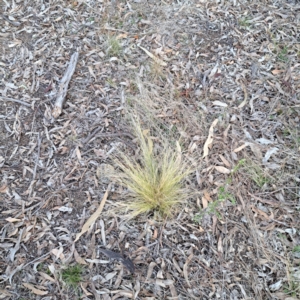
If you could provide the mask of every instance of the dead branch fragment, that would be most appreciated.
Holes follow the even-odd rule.
[[[21,104],[28,107],[32,107],[31,106],[30,104],[23,101],[7,97],[1,96],[0,95],[0,100],[3,101],[13,102]]]
[[[64,103],[67,92],[68,86],[76,67],[78,59],[79,53],[75,52],[71,57],[69,65],[62,79],[61,80],[58,94],[53,111],[52,112],[53,117],[56,118],[61,114],[63,105]]]

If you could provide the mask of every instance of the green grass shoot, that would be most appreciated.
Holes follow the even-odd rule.
[[[83,269],[80,265],[77,264],[73,266],[68,266],[66,269],[62,270],[61,277],[63,281],[67,286],[72,288],[75,289],[77,288],[79,283],[82,281],[82,277]]]
[[[119,41],[116,37],[112,36],[113,37],[109,37],[107,41],[107,53],[110,57],[114,56],[118,57],[121,53],[122,51],[122,47]]]

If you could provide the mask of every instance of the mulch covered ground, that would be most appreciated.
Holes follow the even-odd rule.
[[[3,0],[0,5],[0,299],[263,299],[300,299],[300,237],[299,233],[300,185],[300,4],[297,0],[163,1],[80,0],[76,1],[50,0]],[[184,156],[195,170],[185,184],[195,195],[182,205],[173,219],[158,221],[151,215],[128,219],[126,211],[118,212],[117,208],[126,201],[126,191],[111,181],[107,175],[113,166],[111,155],[119,148],[130,156],[138,158],[139,152],[129,120],[129,114],[134,114],[144,121],[145,130],[151,122],[164,128],[163,139],[179,140]],[[74,52],[80,53],[76,68],[70,82],[62,113],[55,119],[52,114],[60,83]],[[82,274],[77,288],[71,287],[63,280],[62,271],[73,265],[82,265]],[[89,229],[75,242],[76,236],[99,206],[109,187],[109,192],[103,210]],[[160,136],[153,136],[159,150]]]

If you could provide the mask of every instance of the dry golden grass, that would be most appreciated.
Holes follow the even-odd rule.
[[[120,154],[119,158],[115,161],[121,172],[117,176],[123,186],[129,189],[130,199],[126,204],[131,211],[132,217],[142,214],[147,214],[152,212],[161,217],[170,217],[174,212],[180,203],[184,202],[188,197],[188,192],[183,186],[183,181],[190,172],[186,162],[182,158],[180,151],[171,148],[166,144],[160,153],[155,153],[152,140],[141,128],[137,121],[133,121],[134,128],[136,133],[141,151],[139,162],[129,158],[124,154]]]

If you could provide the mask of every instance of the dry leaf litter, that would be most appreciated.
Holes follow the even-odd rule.
[[[300,31],[300,2],[291,0],[239,1],[120,1],[4,0],[0,5],[0,235],[0,299],[78,299],[86,299],[300,299],[300,259],[299,212],[300,204],[300,137],[299,133]],[[184,154],[196,168],[188,183],[200,196],[190,199],[173,219],[162,223],[144,215],[131,221],[113,211],[126,192],[110,181],[106,174],[113,167],[109,158],[120,146],[130,155],[138,155],[134,138],[126,120],[132,102],[147,106],[152,115],[181,138]],[[69,289],[60,278],[63,268],[76,263],[83,266],[84,272],[77,290]],[[75,54],[79,55],[67,79],[66,74]],[[57,102],[61,111],[54,113]]]

